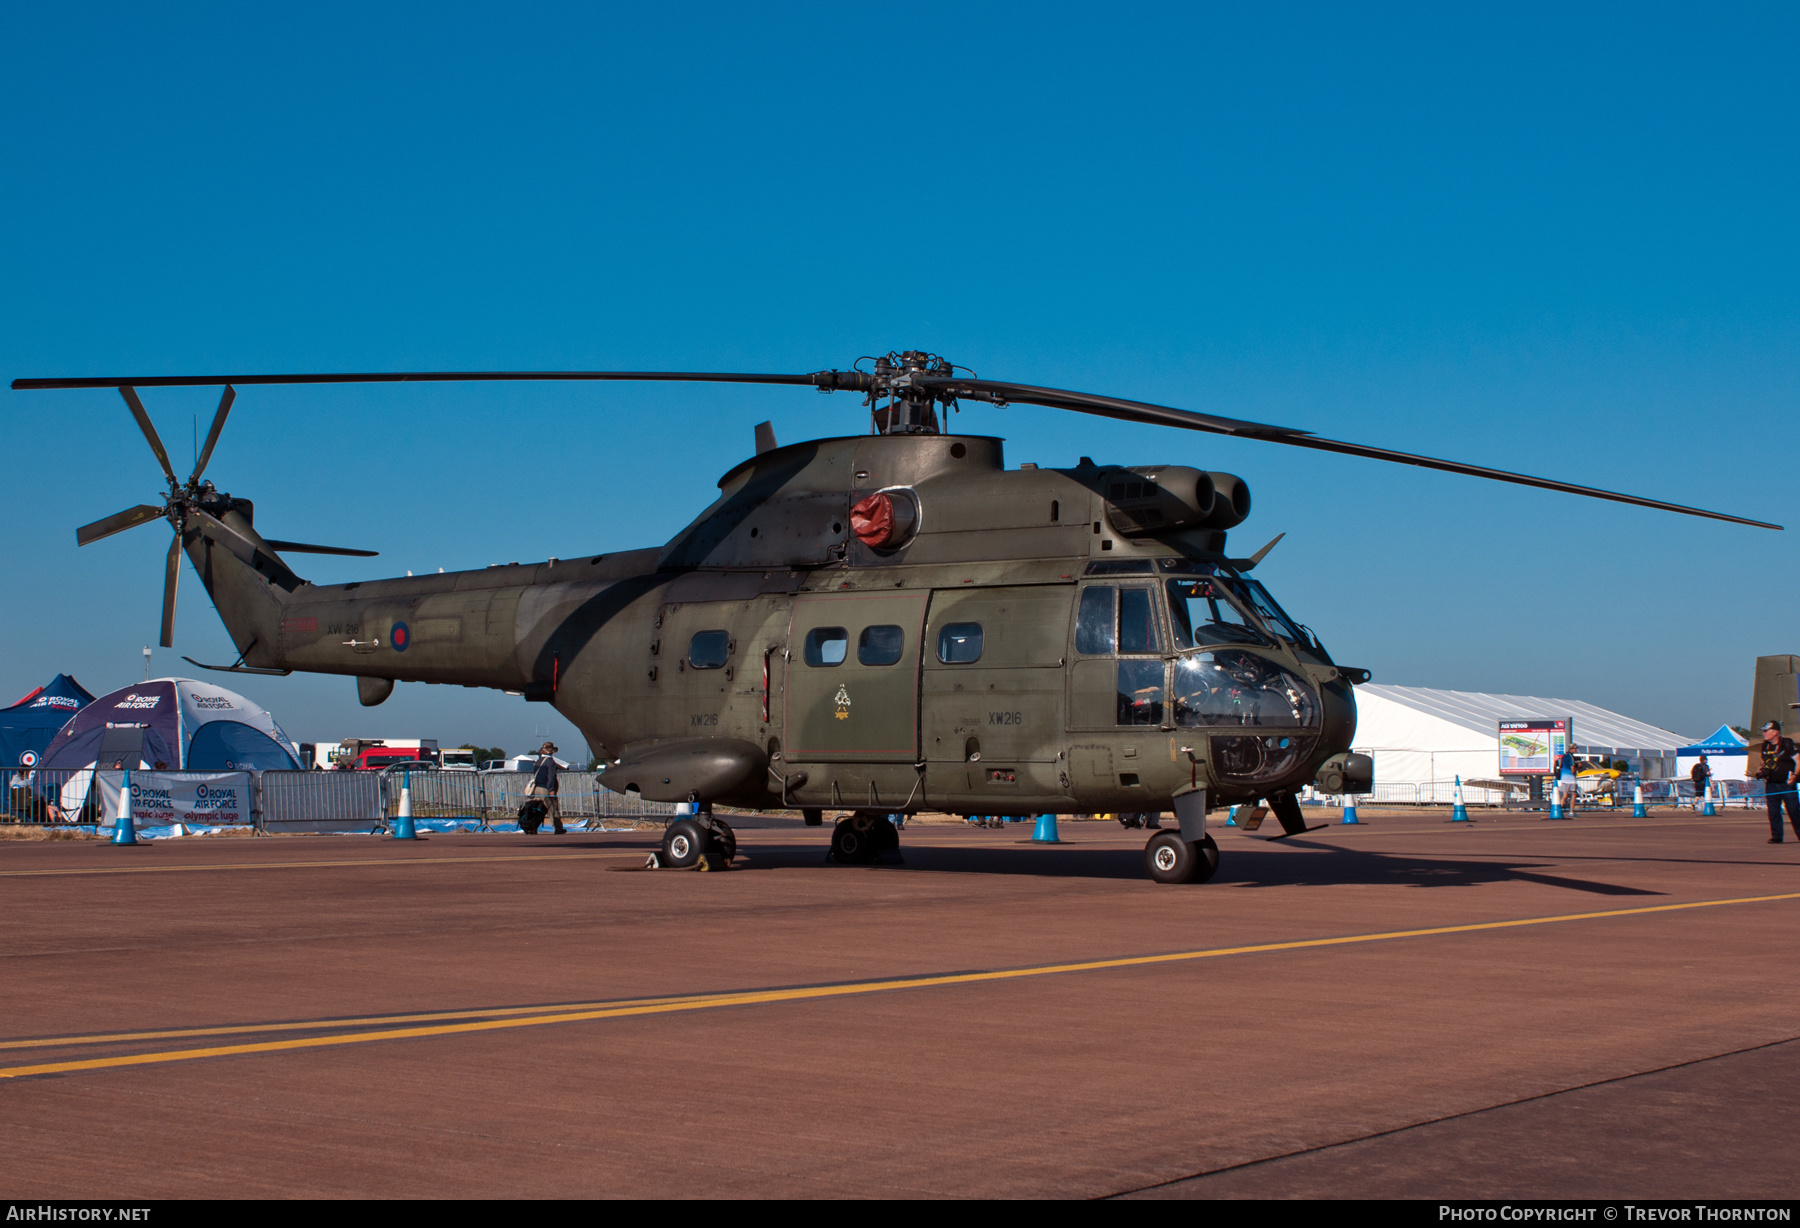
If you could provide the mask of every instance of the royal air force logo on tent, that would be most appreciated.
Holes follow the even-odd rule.
[[[28,769],[33,768],[37,765],[38,759],[37,752],[28,750],[19,755],[20,766]]]
[[[395,622],[390,633],[390,642],[396,652],[405,652],[410,643],[410,632],[408,626],[403,622]]]

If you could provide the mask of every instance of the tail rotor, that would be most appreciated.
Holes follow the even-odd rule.
[[[119,385],[119,390],[164,473],[169,488],[162,505],[141,504],[77,529],[77,546],[83,546],[164,517],[175,530],[165,560],[160,645],[172,648],[182,550],[192,532],[202,535],[290,591],[305,582],[273,552],[277,549],[373,558],[378,552],[292,542],[256,541],[220,519],[220,514],[233,508],[233,500],[201,480],[223,430],[236,396],[234,386],[226,384],[194,469],[184,483],[174,472],[166,449],[132,385]]]

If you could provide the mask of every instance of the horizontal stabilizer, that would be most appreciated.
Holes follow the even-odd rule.
[[[366,550],[319,545],[281,540],[264,539],[267,545],[278,551],[359,557],[377,557],[379,552]]]

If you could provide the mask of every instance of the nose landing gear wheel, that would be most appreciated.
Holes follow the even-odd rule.
[[[1197,842],[1184,842],[1176,831],[1162,831],[1150,839],[1145,848],[1146,867],[1151,878],[1158,883],[1202,883],[1211,879],[1216,872],[1219,861],[1219,851],[1212,837],[1204,836]]]

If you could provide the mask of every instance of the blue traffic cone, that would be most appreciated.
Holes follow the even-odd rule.
[[[121,791],[120,812],[114,826],[114,833],[111,842],[117,845],[134,845],[138,844],[132,812],[130,770],[126,769],[124,773]]]
[[[1702,812],[1702,816],[1716,816],[1717,812],[1714,805],[1712,788],[1709,780],[1705,793],[1705,803]]]
[[[1353,794],[1344,794],[1344,814],[1340,825],[1361,825],[1358,817]]]
[[[1561,803],[1562,795],[1561,789],[1553,787],[1551,796],[1549,812],[1546,819],[1555,820],[1563,820],[1569,817],[1564,811]]]
[[[1641,783],[1634,787],[1634,797],[1632,817],[1647,817],[1647,814]]]
[[[1060,843],[1057,826],[1056,815],[1052,813],[1046,813],[1038,816],[1032,842],[1039,843]]]
[[[1237,826],[1236,817],[1239,807],[1233,804],[1229,809],[1226,826]]]
[[[1470,818],[1467,811],[1460,779],[1460,775],[1456,775],[1455,780],[1453,799],[1452,822],[1469,822]]]
[[[418,838],[412,815],[409,772],[403,769],[401,793],[393,838],[400,840],[409,840]]]

